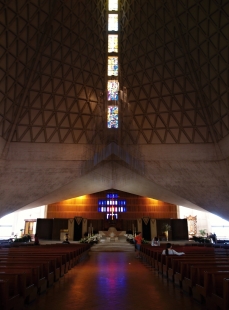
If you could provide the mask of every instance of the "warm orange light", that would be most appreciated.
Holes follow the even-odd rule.
[[[86,199],[87,195],[82,195],[84,196],[79,196],[75,198],[82,199]]]
[[[160,201],[152,198],[148,198],[147,196],[147,199],[155,203],[158,202]]]
[[[70,204],[76,204],[78,201],[78,203],[84,201],[86,198],[87,200],[87,195],[83,195],[81,196],[75,197],[64,201],[64,202],[68,202]]]

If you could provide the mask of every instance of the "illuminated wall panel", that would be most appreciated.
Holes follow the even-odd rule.
[[[108,6],[108,10],[111,11],[118,11],[118,0],[109,0]]]
[[[118,14],[108,14],[108,31],[118,31]]]
[[[127,212],[119,213],[119,219],[135,219],[143,217],[148,217],[157,219],[162,218],[170,218],[177,219],[177,209],[176,205],[171,204],[153,199],[143,197],[120,191],[116,191],[120,200],[126,200]],[[48,205],[47,214],[47,218],[73,218],[77,216],[90,219],[105,219],[106,214],[98,211],[98,199],[104,199],[109,191],[104,191],[94,194],[92,194],[55,203]]]
[[[118,53],[118,35],[113,35],[109,34],[108,37],[108,53],[114,53],[112,52]]]

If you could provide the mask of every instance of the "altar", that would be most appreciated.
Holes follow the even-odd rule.
[[[102,242],[107,241],[107,242],[114,241],[118,241],[125,239],[125,237],[126,231],[116,231],[118,230],[114,227],[108,227],[110,228],[106,231],[99,231],[100,236],[101,234],[101,239],[100,239]]]

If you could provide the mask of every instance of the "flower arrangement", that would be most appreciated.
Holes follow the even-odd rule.
[[[91,235],[91,236],[89,235],[83,238],[81,238],[80,243],[98,243],[98,242],[101,237],[99,234],[94,234],[96,235]]]
[[[131,234],[126,234],[124,235],[127,239],[131,240],[134,239],[134,236]]]
[[[170,225],[167,223],[165,223],[162,227],[162,232],[169,231],[171,230],[171,225]]]
[[[126,234],[123,236],[125,236],[127,241],[132,244],[134,243],[134,235],[132,234]]]

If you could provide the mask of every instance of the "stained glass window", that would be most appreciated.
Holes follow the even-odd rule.
[[[115,10],[113,11],[118,11],[118,0],[109,0],[108,9],[110,11]]]
[[[117,193],[113,194],[115,193],[109,193],[105,196],[108,198],[118,198],[118,194]]]
[[[118,35],[108,35],[108,53],[112,53],[113,52],[118,53]]]
[[[112,214],[107,214],[107,219],[117,219],[118,218],[118,214],[116,213],[110,213]]]
[[[118,14],[108,14],[108,31],[118,31]]]
[[[118,76],[118,57],[114,56],[115,57],[111,56],[109,57],[108,58],[108,76],[113,76],[111,75]]]
[[[107,127],[110,128],[118,128],[118,107],[116,106],[108,106],[107,121]]]
[[[110,211],[117,212],[127,212],[126,201],[125,199],[118,199],[118,194],[109,193],[108,195],[107,193],[107,200],[103,200],[99,199],[98,202],[98,211],[101,212],[112,212]],[[113,200],[108,200],[111,199]]]
[[[107,91],[108,89],[108,98],[107,96],[108,101],[114,100],[117,101],[118,99],[119,83],[117,80],[108,80]]]

